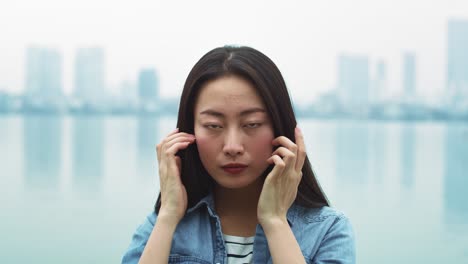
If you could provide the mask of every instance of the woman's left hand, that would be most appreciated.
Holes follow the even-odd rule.
[[[272,144],[279,147],[273,152],[271,157],[267,161],[275,165],[271,172],[266,177],[259,200],[257,210],[257,214],[258,220],[264,229],[276,223],[287,223],[286,215],[288,210],[296,198],[299,183],[302,177],[302,169],[306,155],[304,140],[300,129],[296,126],[295,131],[296,144],[284,136],[277,137],[273,140]]]

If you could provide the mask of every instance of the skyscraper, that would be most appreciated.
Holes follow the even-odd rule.
[[[158,82],[156,72],[154,69],[144,69],[140,71],[138,79],[138,92],[140,100],[145,101],[151,100],[152,101],[157,101],[159,93],[158,88]]]
[[[416,62],[415,55],[412,53],[404,53],[403,58],[403,86],[404,96],[408,98],[411,98],[415,96],[416,90]]]
[[[386,63],[382,60],[379,60],[376,65],[376,71],[372,87],[370,87],[371,91],[370,92],[371,97],[370,99],[372,103],[377,103],[381,100],[382,100],[384,94],[385,94],[387,87],[387,67]]]
[[[341,102],[344,106],[352,107],[359,106],[365,106],[368,104],[369,96],[369,61],[367,56],[357,56],[341,55],[338,59],[338,95]]]
[[[447,64],[447,85],[450,105],[466,102],[468,99],[468,20],[460,20],[454,19],[448,22]]]
[[[75,86],[75,96],[80,100],[86,103],[97,104],[105,98],[105,66],[104,49],[97,47],[93,47],[91,48],[82,48],[78,50],[75,60],[75,74],[74,78]]]
[[[29,100],[35,100],[51,102],[52,101],[58,101],[63,94],[62,89],[62,58],[60,53],[55,49],[39,47],[31,47],[27,49],[26,60],[26,81],[25,94]]]

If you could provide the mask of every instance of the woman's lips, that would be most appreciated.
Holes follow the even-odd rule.
[[[243,164],[229,164],[222,166],[222,169],[227,172],[231,174],[236,174],[240,173],[247,168],[247,165]]]

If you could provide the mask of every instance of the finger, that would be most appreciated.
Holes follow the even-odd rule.
[[[184,149],[192,142],[187,142],[182,142],[176,143],[170,148],[166,150],[165,151],[164,155],[162,155],[162,160],[163,160],[160,164],[160,170],[169,170],[177,168],[180,173],[181,169],[181,158],[175,155],[180,149]],[[162,175],[168,176],[164,173],[163,172],[160,176],[161,179]]]
[[[172,139],[171,141],[163,143],[159,146],[158,153],[158,158],[159,163],[161,161],[161,157],[163,158],[165,158],[161,156],[161,153],[164,153],[164,155],[172,155],[176,153],[174,153],[166,151],[176,144],[178,143],[185,142],[191,143],[195,142],[195,137],[193,136],[189,136],[188,134],[184,136],[180,135],[179,136]]]
[[[187,138],[188,140],[195,139],[195,137],[194,135],[182,132],[181,133],[177,133],[178,129],[176,129],[176,130],[172,132],[157,145],[158,162],[159,161],[161,160],[161,153],[165,151],[168,147],[167,144],[171,142],[175,139],[180,138]],[[169,146],[170,147],[172,144],[169,145]]]
[[[196,137],[192,134],[187,133],[183,132],[179,132],[168,136],[165,138],[164,138],[163,142],[166,143],[171,141],[175,138],[182,137],[180,136],[185,137]]]
[[[158,162],[160,162],[161,155],[160,152],[161,154],[161,149],[163,145],[164,141],[165,140],[161,141],[158,145],[157,143],[156,150],[157,154]],[[177,128],[175,129],[168,134],[165,138],[165,139],[173,135],[179,131],[179,128]]]
[[[272,144],[275,146],[281,145],[285,147],[291,151],[295,154],[297,154],[297,145],[292,141],[288,138],[284,136],[279,136],[272,141]]]
[[[272,179],[276,178],[279,174],[280,176],[281,174],[285,168],[286,164],[285,163],[281,158],[281,157],[277,155],[273,155],[266,161],[271,164],[275,164],[272,170],[269,175],[270,175],[269,178]]]
[[[191,135],[181,135],[177,137],[176,137],[169,141],[164,144],[164,149],[168,149],[169,148],[176,143],[183,142],[193,142],[195,141],[195,137]]]
[[[178,142],[174,144],[169,148],[165,150],[164,154],[167,156],[172,156],[176,154],[179,150],[187,148],[187,146],[194,142],[187,141],[182,141],[184,142]]]
[[[164,155],[166,158],[164,162],[167,167],[167,169],[172,170],[170,171],[177,170],[180,174],[181,172],[181,158],[175,155],[179,150],[184,149],[192,142],[178,142],[180,143],[175,143],[171,148],[167,149],[165,155]],[[178,182],[181,179],[177,179]]]
[[[302,171],[302,168],[304,164],[306,156],[306,152],[304,140],[302,132],[299,127],[296,127],[295,132],[296,144],[298,149],[297,150],[296,162],[295,166],[295,170],[299,172],[300,171]]]
[[[279,147],[271,154],[273,155],[277,155],[281,157],[285,163],[286,165],[286,169],[295,168],[296,160],[296,154],[294,153],[290,150],[284,147]]]

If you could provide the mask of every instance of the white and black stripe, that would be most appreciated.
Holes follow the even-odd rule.
[[[254,237],[242,237],[226,235],[223,235],[225,242],[227,252],[228,260],[228,264],[250,264],[252,260],[253,251],[253,247]]]

